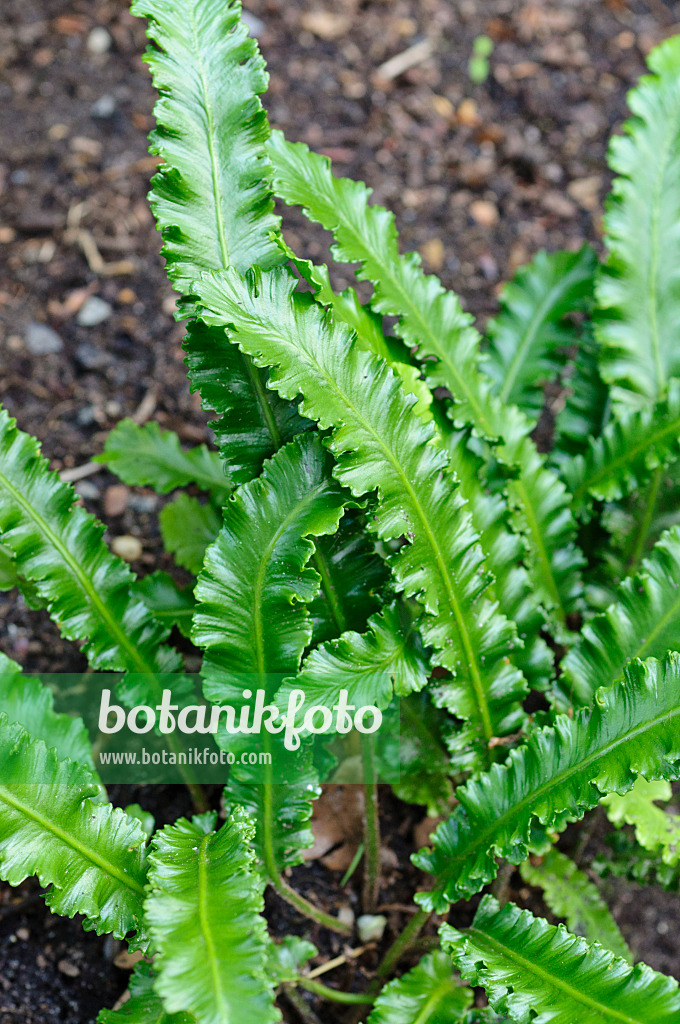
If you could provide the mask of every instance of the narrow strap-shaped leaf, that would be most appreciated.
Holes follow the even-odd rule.
[[[235,0],[135,0],[132,12],[148,19],[148,33],[158,48],[146,54],[155,86],[161,94],[155,109],[157,124],[150,146],[165,160],[153,182],[151,201],[163,239],[170,276],[178,289],[187,292],[199,268],[216,269],[232,265],[243,271],[256,264],[267,267],[283,262],[285,256],[271,235],[278,231],[279,219],[274,216],[270,185],[271,169],[263,146],[270,132],[259,97],[267,86],[265,64],[240,15],[242,6]],[[190,323],[184,343],[192,387],[200,392],[203,407],[219,417],[212,424],[227,474],[234,486],[258,475],[263,462],[305,426],[292,406],[266,390],[267,376],[235,348],[216,366],[214,356],[221,334]]]
[[[591,441],[584,455],[578,456],[564,467],[564,474],[572,492],[575,508],[580,509],[590,496],[607,501],[617,500],[647,485],[655,467],[666,465],[680,458],[680,380],[669,381],[667,397],[643,410],[620,410],[618,416],[605,429],[601,436]]]
[[[565,347],[574,344],[578,336],[575,326],[565,320],[566,315],[583,311],[592,302],[596,259],[592,249],[586,247],[576,252],[538,253],[531,263],[521,268],[501,292],[501,311],[487,326],[489,344],[483,368],[495,382],[495,388],[502,401],[517,405],[530,417],[537,419],[544,404],[543,384],[560,373],[565,363]]]
[[[211,701],[242,703],[242,678],[251,673],[271,695],[272,677],[295,674],[311,635],[311,621],[305,605],[319,592],[319,575],[308,564],[315,547],[310,537],[334,532],[349,497],[331,476],[329,459],[317,436],[303,434],[284,448],[266,464],[260,477],[236,491],[225,508],[223,525],[215,542],[209,547],[196,588],[197,607],[194,618],[193,641],[206,650],[203,667],[205,693]]]
[[[676,1024],[680,1014],[680,992],[676,981],[654,971],[645,964],[631,965],[599,945],[570,934],[562,925],[555,927],[510,903],[501,908],[493,897],[485,896],[470,928],[459,931],[445,924],[441,930],[442,943],[463,975],[471,984],[485,988],[491,1005],[497,1012],[507,1014],[515,1024],[576,1024]]]
[[[608,419],[609,407],[609,387],[602,379],[599,369],[599,359],[600,345],[594,336],[592,322],[583,325],[578,337],[575,353],[569,362],[562,381],[566,388],[563,407],[557,411],[555,416],[552,459],[560,465],[570,466],[570,458],[584,453],[593,438],[599,437]]]
[[[128,694],[133,703],[145,703],[143,690],[153,683],[154,672],[177,673],[182,665],[178,653],[160,644],[169,632],[152,618],[143,602],[129,591],[134,578],[127,565],[108,550],[102,538],[103,526],[76,504],[72,487],[59,479],[39,452],[38,441],[19,431],[6,412],[0,409],[0,530],[5,545],[12,551],[19,573],[33,583],[65,638],[82,641],[91,666],[103,670],[129,670],[137,674],[137,681]]]
[[[169,1012],[189,1011],[203,1024],[271,1024],[282,1019],[273,1002],[273,982],[265,972],[268,939],[263,916],[262,884],[253,872],[253,855],[248,845],[253,830],[245,815],[235,813],[215,832],[215,813],[195,817],[190,823],[185,818],[155,834],[149,867],[149,893],[145,908],[150,934],[159,953],[155,962],[159,972],[154,986]]]
[[[188,569],[194,575],[199,573],[202,566],[206,548],[213,542],[219,530],[221,522],[220,516],[212,504],[201,501],[181,491],[173,500],[163,507],[159,516],[159,524],[165,550],[173,555],[177,564]]]
[[[96,779],[86,767],[71,760],[59,760],[55,749],[48,749],[42,740],[33,740],[21,726],[0,715],[0,876],[14,887],[32,875],[37,875],[42,886],[52,886],[45,900],[54,912],[71,917],[77,913],[86,915],[85,927],[124,938],[128,932],[141,931],[145,878],[145,856],[146,836],[139,822],[110,804],[96,803],[92,798],[99,794]]]
[[[417,966],[387,985],[378,997],[368,1019],[368,1024],[458,1024],[465,1024],[473,993],[469,988],[461,986],[454,976],[450,956],[440,951],[436,951],[424,957]]]
[[[489,581],[483,570],[483,557],[453,477],[447,472],[447,456],[431,444],[435,429],[412,416],[413,396],[405,395],[388,366],[374,355],[358,348],[348,328],[329,319],[307,294],[295,293],[296,279],[287,271],[274,271],[267,275],[254,271],[245,281],[234,272],[205,276],[199,286],[205,319],[230,326],[230,335],[261,364],[273,365],[271,384],[287,398],[303,394],[303,412],[335,432],[328,444],[336,460],[335,476],[358,496],[378,489],[378,505],[368,524],[384,541],[405,536],[409,542],[389,561],[399,587],[409,596],[417,596],[425,609],[420,626],[425,643],[436,648],[435,662],[456,673],[460,680],[460,697],[455,714],[475,723],[478,749],[469,751],[470,761],[480,756],[513,702],[521,700],[526,684],[507,658],[516,642],[513,626],[484,595]]]
[[[208,268],[233,265],[244,271],[252,265],[270,266],[280,261],[279,250],[268,234],[278,229],[279,219],[274,216],[263,143],[269,132],[258,95],[265,91],[268,78],[258,49],[240,18],[241,6],[239,0],[134,0],[132,13],[147,18],[147,33],[156,46],[148,49],[145,58],[160,96],[155,106],[156,128],[151,137],[151,147],[167,164],[154,179],[150,200],[162,231],[169,274],[180,290],[187,263]]]
[[[602,345],[601,370],[603,377],[614,386],[614,398],[638,405],[665,397],[670,378],[680,376],[680,348],[677,343],[680,325],[680,182],[680,39],[673,37],[652,51],[648,60],[651,75],[643,77],[627,98],[634,117],[624,125],[624,136],[614,136],[610,144],[609,163],[616,175],[605,215],[605,242],[610,254],[599,275],[596,290],[598,310],[598,336]]]
[[[98,1015],[96,1024],[195,1024],[195,1017],[187,1013],[169,1014],[165,1012],[161,999],[153,990],[154,973],[152,965],[141,960],[135,967],[129,982],[130,999],[123,1003],[117,1010],[103,1009]]]
[[[619,829],[625,824],[634,825],[637,842],[645,849],[656,852],[665,865],[680,865],[680,816],[668,812],[656,804],[657,800],[669,801],[672,797],[671,785],[663,780],[649,782],[641,777],[629,792],[622,795],[610,794],[601,801],[611,822]]]
[[[330,460],[317,435],[302,434],[266,463],[259,478],[237,489],[225,508],[223,525],[215,542],[208,549],[196,589],[197,606],[194,618],[193,640],[205,650],[203,666],[204,694],[213,702],[239,707],[244,704],[243,688],[262,690],[271,699],[285,677],[296,675],[302,654],[311,639],[312,622],[306,606],[318,593],[320,576],[309,564],[315,550],[311,538],[335,531],[349,496],[330,475]],[[317,792],[315,774],[301,751],[294,764],[295,775],[285,780],[261,768],[233,767],[226,797],[251,809],[257,825],[254,843],[262,862],[273,881],[282,865],[300,862],[302,849],[313,841],[307,823],[311,815],[311,802]],[[271,737],[265,736],[262,743],[271,743]]]
[[[451,902],[474,895],[496,876],[496,855],[518,864],[528,856],[533,825],[541,831],[559,832],[597,804],[603,794],[629,790],[638,774],[648,779],[677,777],[680,757],[680,655],[670,654],[665,661],[633,662],[626,671],[626,681],[598,692],[593,707],[581,709],[574,717],[558,716],[553,727],[534,731],[526,744],[511,751],[505,765],[493,765],[488,773],[476,777],[455,792],[460,804],[433,836],[433,849],[421,851],[413,858],[418,867],[434,875],[433,891],[418,894],[416,898],[426,908],[444,911]]]
[[[572,932],[581,935],[590,942],[596,942],[628,962],[632,963],[632,956],[627,944],[597,887],[577,866],[570,858],[553,847],[541,859],[525,861],[519,868],[524,881],[543,890],[543,897],[550,911],[556,916],[565,920],[567,928]],[[627,795],[619,798],[615,793],[614,799],[625,799]],[[605,797],[605,801],[613,797]]]
[[[192,484],[215,495],[217,501],[225,497],[229,487],[219,456],[202,444],[187,450],[182,448],[179,437],[172,431],[162,430],[154,420],[141,426],[130,419],[122,419],[108,435],[103,452],[95,457],[95,461],[104,464],[128,485],[148,485],[161,494]]]
[[[0,711],[6,714],[10,723],[19,723],[30,735],[32,739],[42,740],[48,748],[54,748],[60,761],[67,758],[85,765],[94,774],[95,770],[89,736],[83,720],[54,710],[54,698],[51,690],[38,679],[23,674],[19,666],[0,652]]]
[[[332,176],[328,158],[311,152],[305,144],[290,144],[276,131],[267,147],[274,166],[274,189],[288,203],[301,205],[307,215],[335,233],[335,258],[362,264],[358,276],[371,280],[376,287],[372,305],[377,312],[400,317],[394,328],[409,349],[415,347],[430,388],[445,387],[457,402],[450,413],[457,425],[472,424],[478,436],[501,442],[494,450],[499,460],[520,473],[509,483],[508,492],[516,512],[516,526],[527,539],[527,561],[533,584],[548,609],[554,609],[561,622],[580,597],[579,568],[583,561],[574,545],[574,528],[565,487],[547,467],[529,436],[534,424],[515,407],[504,404],[493,393],[493,382],[480,371],[479,335],[454,294],[445,291],[437,278],[423,275],[417,254],[399,255],[394,216],[382,207],[369,205],[370,190],[362,183]]]
[[[623,581],[615,593],[615,600],[605,612],[595,617],[583,626],[580,636],[563,661],[560,688],[571,699],[583,704],[589,703],[599,686],[608,686],[623,677],[625,664],[632,659],[661,658],[669,651],[680,650],[680,527],[674,527],[663,536],[643,563],[640,573]]]

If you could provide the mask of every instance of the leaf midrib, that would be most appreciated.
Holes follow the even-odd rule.
[[[601,480],[609,477],[618,469],[630,463],[668,435],[676,435],[680,430],[680,415],[677,415],[671,422],[666,424],[629,448],[627,447],[624,453],[600,466],[597,471],[585,477],[573,493],[573,497],[576,501],[586,493]]]
[[[198,900],[199,924],[206,948],[215,999],[221,1019],[227,1022],[229,1018],[229,1006],[224,991],[218,965],[218,958],[212,933],[209,913],[210,893],[210,886],[208,878],[208,853],[207,849],[212,833],[208,833],[201,840],[198,853],[197,892]]]
[[[542,968],[533,960],[528,960],[511,947],[473,925],[464,931],[470,934],[479,937],[507,959],[513,960],[530,974],[534,974],[547,984],[562,990],[576,1002],[581,1004],[610,1019],[630,1024],[647,1024],[639,1018],[633,1018],[610,1007],[588,996],[580,990],[573,987],[547,970]]]
[[[468,842],[459,854],[447,854],[447,860],[460,862],[468,859],[470,851],[477,848],[499,831],[504,821],[520,814],[525,806],[533,801],[537,801],[552,789],[557,788],[572,776],[584,770],[594,761],[606,757],[621,745],[654,728],[662,721],[668,721],[680,714],[680,706],[676,706],[672,711],[665,711],[655,718],[642,724],[586,756],[575,764],[570,766],[558,775],[552,777],[494,819],[486,828],[475,830],[475,842]],[[461,803],[468,824],[473,824],[466,807]],[[593,780],[588,781],[593,785]]]
[[[0,484],[6,487],[14,499],[58,553],[87,596],[90,602],[110,632],[116,639],[117,644],[128,654],[140,673],[154,676],[154,669],[142,655],[136,646],[131,643],[127,635],[101,598],[89,577],[84,571],[43,517],[0,470]]]
[[[145,892],[144,886],[138,883],[127,874],[118,869],[115,865],[84,845],[75,838],[67,833],[54,822],[40,814],[35,808],[26,805],[5,786],[0,786],[0,798],[20,813],[38,824],[46,832],[51,833],[59,840],[79,854],[83,859],[88,861],[138,895],[144,898]]]

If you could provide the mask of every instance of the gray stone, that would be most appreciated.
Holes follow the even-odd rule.
[[[77,323],[81,326],[97,326],[109,318],[112,312],[112,308],[110,304],[98,296],[90,296],[85,302],[77,314]]]
[[[105,120],[111,118],[114,114],[116,110],[116,100],[111,94],[103,94],[92,106],[90,112],[93,118]]]
[[[252,13],[242,10],[241,13],[241,19],[247,27],[251,36],[257,38],[262,35],[265,30],[265,23]]]
[[[89,343],[82,343],[77,348],[75,354],[77,360],[85,369],[92,370],[100,369],[108,365],[111,361],[111,356],[105,351]]]
[[[102,26],[96,26],[90,32],[88,36],[86,46],[90,53],[95,54],[102,54],[107,52],[110,48],[112,44],[112,38],[108,31]]]
[[[64,348],[64,344],[60,336],[51,328],[45,324],[37,322],[30,322],[26,330],[25,339],[26,345],[29,351],[34,355],[43,355],[61,352]]]

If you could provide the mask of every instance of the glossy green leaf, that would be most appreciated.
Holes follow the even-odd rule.
[[[19,666],[0,652],[0,711],[6,714],[10,723],[19,723],[30,735],[32,739],[42,740],[48,748],[55,748],[59,760],[71,759],[88,767],[93,774],[95,770],[89,736],[83,720],[54,710],[54,698],[51,690],[38,679],[23,674]]]
[[[626,579],[616,590],[614,603],[583,626],[580,636],[563,661],[560,688],[567,698],[583,704],[589,703],[599,686],[607,686],[623,677],[625,664],[634,658],[661,658],[669,651],[680,650],[680,527],[674,527],[661,538],[637,575]]]
[[[219,530],[221,522],[219,514],[211,504],[203,502],[181,491],[173,500],[163,507],[159,516],[159,524],[165,550],[173,555],[177,564],[187,569],[195,576],[200,572],[207,547],[213,542]]]
[[[253,855],[248,845],[253,830],[244,814],[234,814],[215,832],[216,813],[195,816],[191,822],[183,819],[155,834],[149,866],[149,894],[145,906],[146,920],[158,954],[155,963],[159,972],[154,986],[168,1012],[187,1011],[204,1024],[270,1024],[281,1019],[273,1001],[273,979],[265,971],[269,943],[264,919],[261,883],[253,871]]]
[[[596,942],[628,962],[632,963],[632,955],[610,911],[596,886],[588,877],[570,858],[553,847],[541,859],[525,861],[519,868],[524,881],[543,890],[543,897],[550,911],[557,917],[564,919],[569,930],[584,937],[590,942]],[[625,800],[629,794],[622,797],[614,794],[603,800],[618,799]],[[646,780],[638,780],[637,785]]]
[[[12,551],[19,573],[33,584],[65,638],[80,641],[92,667],[102,670],[130,670],[136,674],[136,683],[130,687],[126,698],[136,704],[145,702],[145,696],[156,697],[155,672],[177,673],[182,666],[178,653],[161,645],[169,630],[155,621],[142,601],[130,592],[135,578],[126,564],[110,552],[103,541],[104,526],[76,504],[72,487],[59,479],[42,457],[36,440],[16,429],[15,421],[0,409],[0,528],[5,546]]]
[[[451,954],[463,977],[472,984],[486,989],[491,1006],[500,1013],[506,1013],[515,1024],[634,1024],[676,1024],[680,1014],[680,992],[676,981],[655,972],[642,963],[634,967],[604,948],[568,933],[562,925],[555,927],[510,903],[501,908],[495,899],[487,895],[481,903],[471,927],[459,931],[445,924],[441,929],[442,945]]]
[[[454,976],[450,957],[438,950],[424,957],[419,964],[401,977],[389,983],[380,993],[369,1016],[367,1024],[440,1024],[464,1024],[467,1020],[467,1012],[472,1001],[472,991],[467,987],[461,986]]]
[[[480,371],[479,336],[455,295],[444,290],[437,277],[423,275],[417,254],[399,255],[394,216],[379,205],[369,206],[370,191],[363,183],[333,177],[328,158],[310,152],[307,145],[287,143],[280,132],[274,132],[267,148],[274,166],[274,189],[289,204],[300,204],[307,215],[335,234],[334,258],[350,262],[360,262],[359,278],[370,280],[376,286],[372,304],[377,313],[399,316],[394,328],[409,350],[415,348],[430,389],[445,387],[455,401],[450,413],[456,425],[472,424],[478,436],[497,442],[495,454],[512,471],[508,489],[518,531],[527,538],[526,559],[533,585],[547,609],[555,610],[559,622],[576,605],[581,593],[579,574],[582,559],[574,544],[574,528],[567,492],[528,437],[534,424],[515,407],[503,404],[493,393],[493,382]],[[411,360],[405,350],[403,362]]]
[[[564,467],[565,477],[572,491],[575,507],[579,509],[590,496],[607,501],[616,500],[644,487],[649,481],[654,469],[676,461],[680,456],[680,381],[670,381],[668,396],[656,404],[642,410],[620,410],[618,417],[608,425],[601,436],[591,441],[587,452]]]
[[[641,406],[664,398],[671,378],[680,375],[680,349],[677,343],[680,326],[680,185],[680,39],[674,36],[653,50],[648,59],[651,75],[643,77],[628,98],[633,117],[624,125],[624,135],[612,137],[608,162],[616,175],[605,214],[605,243],[610,253],[597,281],[598,336],[602,345],[601,370],[603,377],[614,386],[612,394],[616,400]]]
[[[503,402],[516,404],[529,416],[537,420],[544,404],[543,384],[559,375],[563,368],[566,357],[565,349],[577,341],[578,331],[573,321],[566,321],[566,315],[581,312],[592,304],[596,258],[592,249],[586,247],[576,252],[538,253],[531,263],[521,268],[501,292],[501,311],[487,326],[489,346],[483,368],[495,382],[495,390]]]
[[[497,871],[496,856],[517,864],[527,858],[533,830],[559,832],[594,806],[609,792],[627,792],[639,774],[648,779],[677,778],[680,758],[680,655],[672,654],[664,661],[634,662],[627,668],[625,682],[598,691],[593,707],[581,709],[574,717],[558,716],[553,727],[534,730],[525,745],[511,751],[505,765],[493,765],[488,773],[475,777],[455,792],[459,803],[452,816],[436,830],[432,849],[421,851],[413,858],[418,867],[434,876],[432,891],[416,895],[422,906],[442,912],[455,900],[472,896],[494,878]]]
[[[218,500],[225,497],[229,487],[219,456],[203,445],[186,450],[182,448],[179,437],[172,431],[162,430],[154,420],[141,426],[130,419],[123,419],[108,435],[103,452],[93,460],[105,465],[128,485],[148,485],[161,494],[192,484],[215,495]]]
[[[0,715],[0,876],[14,887],[32,875],[37,875],[42,886],[51,886],[45,900],[52,911],[65,916],[85,915],[85,928],[123,938],[130,932],[141,932],[144,889],[146,878],[145,856],[146,836],[139,822],[111,805],[93,801],[99,795],[96,779],[85,766],[71,760],[59,760],[55,750],[47,748],[43,740],[32,740],[23,727]]]
[[[140,597],[155,619],[168,626],[176,626],[185,636],[189,636],[195,607],[195,599],[191,588],[181,588],[170,575],[161,571],[157,571],[135,582],[132,589],[134,594]]]
[[[516,641],[514,628],[485,593],[489,578],[484,571],[483,556],[453,477],[447,471],[447,455],[433,445],[434,428],[412,416],[413,396],[405,395],[386,363],[356,345],[348,328],[329,319],[307,294],[295,293],[295,278],[286,270],[264,275],[255,270],[245,281],[234,272],[204,276],[199,287],[202,303],[200,315],[213,323],[230,324],[230,335],[260,363],[275,366],[270,382],[288,399],[302,392],[304,412],[335,432],[327,443],[336,460],[335,474],[357,497],[378,490],[378,502],[368,525],[384,542],[404,536],[408,542],[389,561],[398,586],[408,596],[417,596],[424,609],[419,625],[425,643],[436,648],[435,663],[457,674],[459,682],[456,716],[473,721],[477,745],[466,751],[466,763],[485,758],[485,747],[526,690],[524,679],[508,660]]]

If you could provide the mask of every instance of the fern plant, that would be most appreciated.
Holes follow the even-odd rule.
[[[225,771],[219,809],[186,770],[196,814],[157,830],[140,807],[116,808],[109,802],[84,723],[56,709],[51,689],[2,656],[0,660],[0,875],[13,886],[36,874],[54,913],[84,915],[85,927],[111,933],[143,953],[120,1009],[102,1009],[99,1024],[248,1024],[281,1020],[283,1009],[316,1021],[310,1002],[336,1004],[371,1024],[452,1024],[457,1021],[678,1022],[678,984],[635,961],[589,865],[560,838],[567,825],[603,810],[615,827],[633,827],[646,870],[676,885],[678,818],[663,807],[680,772],[680,683],[678,465],[680,273],[680,38],[670,39],[650,54],[650,72],[629,97],[634,116],[610,150],[614,182],[605,217],[605,259],[590,250],[539,255],[508,284],[484,339],[453,293],[422,271],[417,254],[400,254],[395,221],[363,184],[334,176],[328,160],[270,130],[260,99],[268,84],[264,62],[242,19],[238,0],[133,0],[152,41],[146,56],[159,96],[150,148],[161,160],[150,192],[170,279],[181,298],[189,380],[213,418],[215,446],[185,450],[172,432],[124,420],[111,433],[98,459],[129,486],[146,485],[169,497],[160,514],[161,538],[183,573],[153,573],[140,579],[107,548],[104,532],[7,413],[0,410],[0,586],[50,614],[66,638],[80,644],[93,669],[117,673],[117,699],[127,707],[156,704],[168,678],[176,705],[245,708],[244,681],[284,704],[300,688],[318,705],[373,705],[401,727],[394,792],[439,818],[429,846],[412,856],[423,877],[403,931],[384,939],[348,988],[318,980],[366,948],[310,968],[329,932],[352,940],[355,921],[299,891],[296,871],[313,839],[310,822],[325,770],[363,765],[364,842],[342,885],[361,877],[361,929],[383,920],[379,779],[390,751],[366,736],[349,751],[331,737],[313,743],[304,729],[298,756],[259,773],[240,761]],[[333,233],[334,260],[358,265],[357,278],[373,286],[365,304],[354,289],[335,293],[328,269],[290,250],[273,209],[275,195]],[[466,903],[489,886],[506,896],[517,865],[536,909],[542,903],[558,925],[486,893],[474,914]],[[563,388],[551,452],[541,454],[533,438],[547,382]],[[269,888],[297,912],[295,934],[281,935],[264,901]],[[200,696],[184,670],[186,654],[201,661]],[[241,749],[225,730],[216,736],[222,750]],[[262,741],[278,758],[282,740]],[[456,903],[456,928],[443,920]]]

